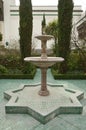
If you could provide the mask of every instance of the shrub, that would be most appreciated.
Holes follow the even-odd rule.
[[[51,35],[53,35],[55,40],[55,44],[52,45],[52,49],[54,54],[57,56],[57,51],[58,45],[57,45],[58,31],[58,23],[57,19],[55,20],[54,20],[49,23],[48,24],[45,29],[46,34]]]
[[[55,80],[56,79],[70,79],[68,80],[73,79],[86,79],[86,74],[81,74],[83,73],[79,74],[72,74],[74,73],[70,74],[58,74],[55,70],[51,69],[52,74]]]
[[[80,56],[79,53],[77,53],[71,52],[71,53],[68,60],[68,69],[69,71],[80,70],[78,71],[83,70],[83,64]]]
[[[2,52],[4,53],[0,53],[0,78],[4,79],[2,78],[13,79],[11,78],[16,79],[16,78],[20,79],[24,79],[28,78],[29,79],[34,78],[36,71],[36,67],[30,63],[21,64],[21,60],[19,50],[16,50],[12,49],[8,50],[5,48],[1,46],[0,51],[1,52]]]
[[[10,69],[15,69],[16,68],[21,69],[21,63],[19,58],[10,56],[9,58],[9,56],[5,57],[1,56],[3,57],[0,57],[0,64],[1,64],[7,68]]]
[[[8,72],[7,68],[2,65],[0,65],[0,74],[7,74]]]
[[[9,73],[9,74],[13,75],[12,74],[16,75],[17,74],[23,74],[21,69],[15,68],[10,68],[8,69]]]
[[[35,69],[36,71],[36,68],[33,64],[28,62],[29,63],[25,62],[22,68],[22,72],[25,74],[32,74]]]

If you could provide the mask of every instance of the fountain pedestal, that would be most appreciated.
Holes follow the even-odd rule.
[[[46,74],[47,76],[47,71],[48,67],[49,67],[56,63],[57,62],[62,62],[64,59],[60,57],[47,57],[46,48],[46,44],[48,39],[49,40],[53,38],[53,36],[49,35],[40,35],[35,37],[40,40],[41,40],[41,57],[37,58],[38,57],[30,58],[26,57],[24,60],[27,62],[31,62],[37,66],[41,69],[41,88],[39,92],[38,92],[40,96],[48,96],[49,94],[49,90],[47,88],[47,78]]]
[[[39,66],[41,70],[41,88],[39,92],[38,92],[40,96],[45,96],[49,95],[49,91],[47,89],[47,79],[46,81],[47,77],[46,74],[47,76],[47,69],[46,64],[42,67],[41,68],[39,64]],[[41,50],[42,48],[41,53],[41,59],[45,59],[47,63],[47,59],[46,46],[47,40],[51,39],[52,37],[53,39],[53,36],[49,36],[45,35],[47,36],[44,35],[40,36],[42,35],[35,37],[40,40],[41,40]]]
[[[47,88],[47,82],[46,84],[47,80],[46,82],[47,76],[46,78],[47,68],[40,68],[41,70],[41,88],[39,92],[38,91],[39,95],[44,96],[50,95],[49,94],[49,92]]]

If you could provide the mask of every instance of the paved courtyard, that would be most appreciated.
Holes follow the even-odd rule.
[[[50,70],[48,70],[47,82],[51,84],[55,84],[64,85],[69,88],[83,91],[84,93],[84,99],[81,100],[81,104],[83,105],[83,113],[81,114],[63,114],[58,116],[44,125],[27,114],[6,114],[5,111],[5,105],[6,105],[8,101],[5,98],[4,100],[4,96],[3,92],[10,89],[17,88],[22,84],[33,84],[33,85],[38,83],[39,85],[40,81],[40,70],[38,70],[34,79],[32,80],[10,80],[4,79],[0,80],[0,130],[86,130],[86,80],[54,80],[51,74]]]

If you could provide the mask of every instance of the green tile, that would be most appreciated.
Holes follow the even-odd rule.
[[[40,71],[39,69],[34,80],[8,80],[4,79],[0,80],[0,130],[86,130],[86,99],[83,100],[82,103],[84,106],[84,111],[82,115],[77,115],[69,114],[61,115],[55,118],[51,121],[45,125],[43,125],[39,122],[30,116],[25,114],[5,114],[5,110],[4,107],[5,105],[8,101],[4,99],[3,94],[3,92],[12,88],[16,88],[21,84],[31,84],[40,83]],[[78,89],[85,92],[86,94],[86,80],[54,80],[50,72],[50,70],[48,70],[48,75],[47,77],[48,83],[57,84],[62,84],[66,85],[70,88],[74,89]]]

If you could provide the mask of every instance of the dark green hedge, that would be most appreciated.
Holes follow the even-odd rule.
[[[0,79],[33,79],[35,75],[36,71],[35,69],[32,73],[33,74],[0,74]]]
[[[59,74],[52,70],[53,71],[51,71],[54,78],[55,79],[86,79],[86,74]]]

